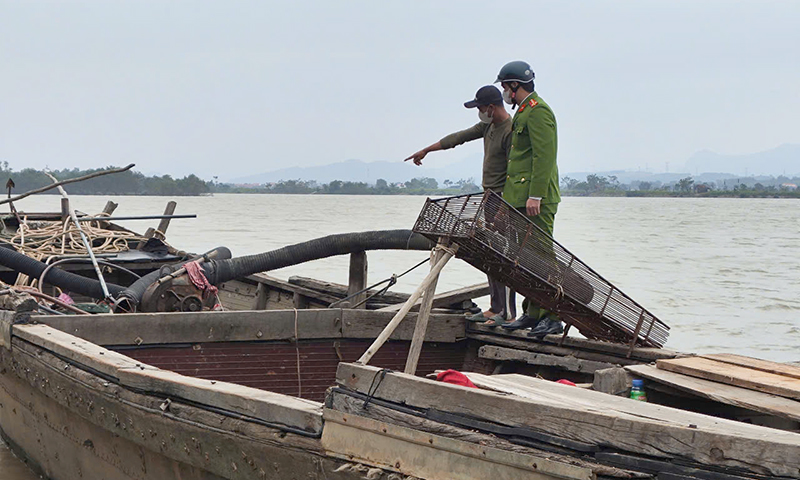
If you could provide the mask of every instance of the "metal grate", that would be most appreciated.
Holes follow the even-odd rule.
[[[666,343],[669,333],[669,327],[597,273],[494,192],[427,200],[413,230],[435,241],[444,236],[459,244],[458,257],[555,313],[569,325],[574,325],[586,338],[628,343],[632,345],[660,347]]]

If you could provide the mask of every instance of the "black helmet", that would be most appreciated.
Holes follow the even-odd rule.
[[[532,81],[535,77],[534,73],[531,67],[527,62],[521,61],[512,61],[503,66],[500,71],[495,82],[493,83],[507,82],[511,82],[513,81],[521,83],[527,83]]]

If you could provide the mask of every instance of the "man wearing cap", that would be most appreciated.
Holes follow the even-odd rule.
[[[484,154],[482,184],[484,189],[502,193],[507,177],[508,156],[511,146],[511,117],[504,108],[502,95],[497,87],[490,85],[479,88],[474,99],[463,104],[467,108],[477,108],[480,122],[470,128],[447,135],[437,142],[411,155],[405,161],[412,160],[416,165],[420,165],[427,154],[431,152],[453,148],[464,143],[482,138],[484,143]],[[503,285],[489,277],[491,304],[490,310],[467,317],[472,321],[488,321],[486,325],[495,326],[503,324],[507,318],[514,318],[516,314],[514,294]]]
[[[507,177],[503,192],[504,199],[525,214],[539,227],[552,237],[555,217],[560,197],[557,157],[557,126],[555,117],[549,105],[534,91],[534,73],[528,62],[514,61],[503,66],[495,82],[500,83],[503,89],[503,100],[518,109],[512,120],[512,143],[508,160]],[[527,298],[523,303],[524,313],[515,321],[502,327],[512,330],[534,327],[528,335],[538,337],[563,332],[563,325],[557,317]]]

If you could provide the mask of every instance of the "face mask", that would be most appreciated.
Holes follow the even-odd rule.
[[[488,110],[485,112],[481,112],[479,109],[478,113],[479,119],[481,123],[485,123],[487,124],[492,122],[492,116],[488,116]]]
[[[513,94],[511,90],[505,90],[504,88],[503,93],[503,99],[507,104],[512,105],[514,104],[513,98],[512,96]]]

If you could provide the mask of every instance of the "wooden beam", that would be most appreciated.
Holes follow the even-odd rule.
[[[342,309],[342,337],[347,338],[360,338],[375,339],[386,327],[395,315],[391,312],[381,312],[369,310],[360,310]],[[463,315],[457,314],[431,314],[426,334],[425,341],[451,343],[465,339],[465,323]],[[400,323],[389,338],[391,340],[411,340],[414,331],[417,313],[409,313]]]
[[[629,400],[556,383],[541,381],[565,389],[558,396],[548,391],[536,397],[537,389],[525,389],[531,397],[523,397],[458,386],[393,372],[386,373],[376,388],[375,380],[382,369],[351,363],[340,363],[337,373],[337,383],[364,394],[372,393],[375,398],[422,409],[432,408],[512,426],[526,426],[542,432],[574,440],[662,458],[686,458],[702,464],[736,467],[764,474],[800,477],[800,435]],[[583,397],[590,394],[595,396],[590,402]],[[628,411],[622,411],[621,402]]]
[[[509,361],[520,362],[532,365],[554,367],[563,369],[568,371],[586,373],[591,374],[598,370],[607,369],[615,366],[610,363],[592,361],[579,359],[571,356],[563,356],[537,353],[496,346],[483,346],[479,348],[478,357],[498,361]]]
[[[687,357],[678,359],[656,361],[658,368],[664,370],[754,390],[795,399],[800,399],[800,379],[788,377],[740,366],[699,357]]]
[[[625,344],[571,337],[565,337],[563,344],[559,345],[562,339],[562,335],[547,335],[543,340],[533,339],[527,336],[527,330],[510,331],[500,328],[491,328],[479,324],[473,323],[468,327],[471,332],[491,334],[504,337],[520,339],[530,342],[535,342],[573,349],[606,354],[626,359],[630,346]],[[649,362],[661,359],[669,359],[674,358],[680,354],[672,350],[645,347],[635,347],[630,358]]]
[[[611,355],[565,347],[560,347],[548,344],[539,343],[526,336],[512,337],[505,335],[499,335],[481,334],[467,331],[466,337],[484,343],[503,346],[516,349],[563,356],[573,356],[577,358],[588,360],[608,363],[618,365],[633,365],[642,363],[640,360],[628,359]]]
[[[487,434],[464,428],[453,426],[372,403],[365,409],[363,400],[333,390],[330,395],[329,401],[332,409],[344,413],[354,414],[365,417],[424,432],[440,435],[459,440],[527,455],[547,458],[557,462],[570,464],[589,469],[596,475],[626,479],[639,478],[651,478],[649,475],[599,464],[570,455],[555,453],[517,444],[492,434]]]
[[[296,292],[325,304],[327,305],[339,300],[339,297],[333,295],[327,294],[308,288],[303,287],[298,285],[294,285],[286,281],[261,273],[246,276],[245,279],[258,283],[263,283],[274,289],[278,289],[287,292],[292,293]]]
[[[287,280],[290,284],[295,285],[331,295],[341,298],[347,296],[348,289],[347,285],[299,276],[292,276]],[[383,294],[374,297],[370,302],[385,303],[393,304],[405,302],[411,294],[388,291]],[[369,290],[365,293],[369,296],[376,294],[378,290]]]
[[[447,251],[437,264],[433,266],[430,272],[408,300],[392,319],[389,323],[363,355],[359,358],[358,363],[367,364],[377,351],[389,338],[400,323],[409,312],[413,304],[420,298],[422,294],[428,287],[431,282],[435,279],[446,264],[454,255],[453,251]]]
[[[314,434],[319,434],[322,430],[321,403],[226,382],[201,379],[182,375],[168,370],[152,369],[127,369],[119,372],[118,377],[122,385],[167,398],[188,400],[196,404],[212,406],[262,420],[274,424],[292,427]]]
[[[99,345],[152,345],[176,343],[208,343],[212,342],[289,340],[294,338],[295,310],[267,310],[263,311],[232,311],[117,314],[101,314],[89,316],[31,316],[32,320],[79,337]],[[297,310],[298,331],[299,339],[342,338],[342,309],[337,309]]]
[[[702,398],[780,417],[800,421],[800,402],[778,396],[720,383],[671,372],[650,365],[626,366],[625,368],[628,372],[653,382],[659,383],[693,395]]]
[[[349,280],[347,292],[347,296],[352,295],[359,291],[363,290],[367,287],[368,267],[368,261],[366,251],[350,253],[349,274]],[[367,298],[367,293],[364,292],[348,300],[349,305],[356,305],[363,301]],[[357,308],[366,309],[366,301]]]
[[[716,361],[740,366],[794,378],[800,379],[800,367],[792,365],[768,361],[750,357],[732,354],[708,354],[699,356]]]
[[[593,390],[611,395],[627,397],[632,386],[633,375],[621,367],[613,367],[606,369],[595,371],[592,387]]]
[[[415,375],[419,358],[425,338],[432,307],[433,299],[440,274],[436,274],[431,281],[425,290],[421,301],[420,310],[415,323],[415,327],[404,370],[405,373]],[[440,238],[439,247],[431,253],[431,261],[430,259],[431,271],[440,262],[445,253],[446,242]]]
[[[555,478],[582,480],[594,480],[594,473],[589,469],[547,459],[475,444],[371,419],[326,408],[323,413],[326,424],[323,432],[322,443],[327,452],[349,459],[390,468],[406,475],[433,480],[488,478],[499,480],[516,480],[522,478],[534,480],[549,480]]]
[[[16,317],[15,312],[9,311],[0,311],[0,347],[5,348],[10,350],[12,346],[11,337],[11,329]]]
[[[433,307],[447,307],[447,306],[488,295],[491,292],[487,281],[483,283],[474,285],[453,290],[436,295],[433,300]],[[398,311],[402,308],[404,304],[398,304],[380,309],[382,311]],[[422,301],[416,301],[414,306],[420,306]]]

